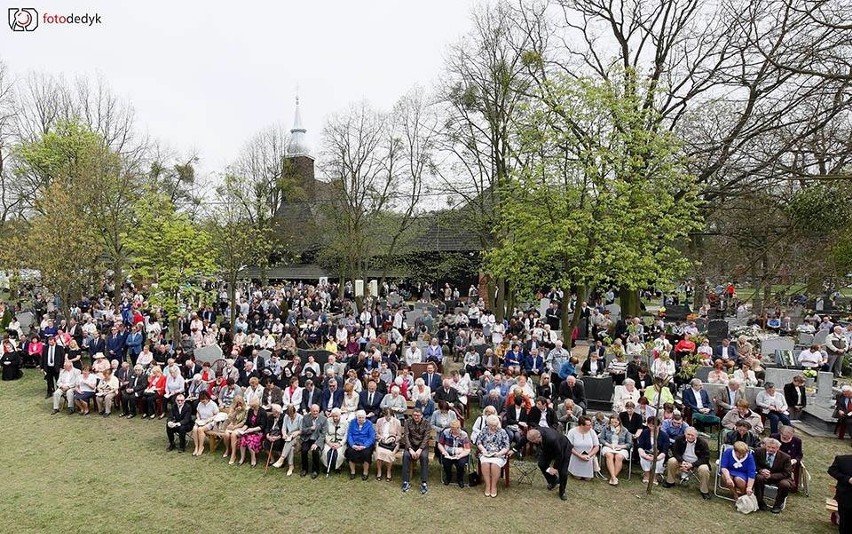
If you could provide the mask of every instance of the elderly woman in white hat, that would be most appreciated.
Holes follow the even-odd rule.
[[[92,365],[91,370],[99,379],[103,379],[103,372],[108,369],[110,369],[110,364],[102,352],[97,352],[93,357]]]

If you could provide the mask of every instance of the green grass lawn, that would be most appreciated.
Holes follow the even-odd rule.
[[[569,502],[561,502],[555,493],[547,491],[541,474],[537,474],[533,487],[512,485],[495,499],[484,498],[479,488],[442,487],[436,465],[432,465],[431,492],[423,497],[415,489],[405,495],[399,490],[400,472],[397,466],[393,482],[349,481],[347,475],[313,480],[272,469],[265,475],[262,467],[228,466],[220,452],[195,458],[188,453],[166,452],[165,422],[59,414],[52,417],[50,401],[44,399],[44,384],[39,373],[28,369],[23,380],[0,383],[0,447],[4,460],[0,521],[3,532],[177,532],[215,531],[241,529],[280,531],[292,528],[300,532],[381,532],[417,530],[459,530],[482,532],[614,532],[643,523],[652,532],[763,532],[782,528],[790,532],[832,532],[824,506],[831,479],[824,473],[834,454],[851,450],[848,441],[805,438],[806,461],[814,477],[809,498],[793,495],[780,516],[765,512],[742,516],[725,500],[701,501],[696,487],[666,489],[655,487],[652,496],[646,496],[638,473],[615,488],[601,480],[568,483]]]

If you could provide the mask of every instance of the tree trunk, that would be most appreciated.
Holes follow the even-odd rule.
[[[619,297],[621,309],[621,317],[624,318],[628,316],[636,317],[641,315],[641,312],[639,304],[639,291],[632,289],[619,289]]]
[[[506,282],[504,277],[498,277],[496,285],[497,296],[496,296],[494,309],[495,317],[498,322],[502,322],[505,317],[505,298]]]
[[[230,322],[230,329],[232,336],[236,333],[235,329],[236,307],[235,297],[236,293],[236,276],[232,276],[229,281],[229,294],[230,312],[229,316]]]
[[[580,316],[581,307],[580,303],[576,304],[573,314],[569,314],[569,310],[570,298],[563,298],[560,303],[561,313],[561,326],[563,342],[569,347],[571,347],[572,333],[575,327],[578,325]]]

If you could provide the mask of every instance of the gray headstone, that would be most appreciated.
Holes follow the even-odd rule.
[[[538,308],[541,317],[544,317],[547,310],[550,306],[550,299],[545,297],[540,300]]]
[[[813,344],[823,345],[825,344],[829,333],[827,330],[820,330],[814,335]]]
[[[212,363],[217,360],[222,358],[223,354],[221,348],[217,345],[212,345],[194,349],[193,353],[197,361]]]
[[[417,309],[412,311],[406,312],[405,317],[406,315],[406,321],[409,326],[413,326],[416,320],[422,318],[424,314],[422,309]]]
[[[22,334],[27,336],[30,332],[31,328],[34,318],[33,314],[30,312],[20,312],[16,316],[21,326]]]
[[[264,349],[265,350],[260,350],[257,355],[265,360],[271,357],[272,354],[270,350]]]
[[[775,350],[780,350],[784,351],[787,350],[791,351],[794,349],[795,345],[793,338],[787,337],[775,337],[766,339],[761,342],[761,354],[765,356],[771,356],[770,360],[774,361]]]
[[[350,307],[350,311],[356,318],[359,314],[358,307],[356,302],[354,301],[349,302]]]
[[[616,304],[611,304],[604,307],[610,312],[610,318],[614,321],[618,321],[621,317],[621,309],[620,305]]]
[[[817,377],[816,384],[817,391],[816,392],[816,397],[818,401],[822,401],[833,402],[834,398],[833,387],[834,376],[833,373],[827,372],[819,372]]]
[[[815,335],[803,332],[798,334],[798,344],[804,346],[810,346],[813,342]]]
[[[403,302],[403,298],[397,293],[393,292],[388,295],[387,301],[390,306],[397,306]]]

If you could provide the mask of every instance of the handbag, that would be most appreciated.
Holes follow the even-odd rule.
[[[468,461],[468,486],[474,487],[480,484],[481,480],[480,475],[477,470],[474,470],[472,466],[472,462]]]
[[[396,441],[394,440],[395,441],[386,442],[380,441],[378,442],[378,446],[388,450],[394,450],[396,447]]]

